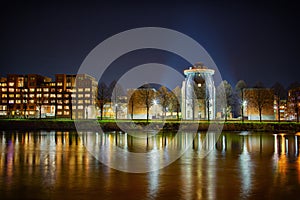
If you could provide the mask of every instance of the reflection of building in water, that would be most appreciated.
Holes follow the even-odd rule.
[[[188,69],[184,70],[184,74],[186,75],[185,81],[183,81],[182,86],[182,118],[185,119],[215,119],[215,90],[214,81],[212,76],[214,75],[214,70],[208,68],[201,63],[197,63],[193,66]]]

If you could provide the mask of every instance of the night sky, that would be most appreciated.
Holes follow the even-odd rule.
[[[296,4],[286,1],[250,2],[242,1],[206,1],[202,2],[192,1],[185,3],[178,1],[170,1],[163,3],[156,1],[149,1],[143,2],[139,1],[104,3],[93,1],[66,1],[62,3],[58,1],[5,1],[1,3],[0,22],[1,27],[0,38],[0,76],[5,76],[9,73],[23,74],[30,73],[36,73],[52,77],[57,73],[76,73],[82,62],[89,52],[102,41],[109,37],[122,31],[134,28],[152,26],[170,28],[181,32],[195,39],[207,50],[220,70],[222,77],[234,85],[238,80],[243,79],[251,86],[257,81],[261,81],[267,86],[271,86],[277,81],[281,82],[284,86],[288,86],[291,82],[299,80],[300,68],[300,13]],[[117,59],[107,71],[106,78],[115,79],[132,67],[141,64],[149,62],[156,62],[169,65],[182,72],[189,64],[184,60],[170,53],[156,50],[130,52]]]

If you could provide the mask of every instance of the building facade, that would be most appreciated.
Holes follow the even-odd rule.
[[[300,87],[298,88],[291,89],[288,91],[287,108],[287,120],[297,120],[297,117],[299,121],[299,116],[300,98]]]
[[[55,75],[55,81],[53,81],[48,77],[35,74],[20,75],[16,74],[10,74],[5,78],[0,78],[0,116],[14,118],[46,118],[50,117],[65,118],[92,118],[95,114],[95,102],[97,90],[97,83],[94,78],[85,74],[74,75],[58,74]]]

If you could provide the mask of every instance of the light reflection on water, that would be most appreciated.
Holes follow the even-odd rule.
[[[212,151],[205,158],[201,157],[205,133],[197,133],[191,146],[180,159],[163,169],[149,173],[136,174],[120,172],[105,166],[88,153],[77,134],[72,132],[40,132],[0,132],[0,193],[1,199],[62,199],[93,199],[97,198],[104,199],[194,199],[250,199],[265,198],[280,199],[285,198],[294,199],[300,190],[299,135],[291,134],[250,133],[246,132],[238,133],[222,133]],[[171,144],[174,134],[170,133],[159,134],[148,138],[137,138],[127,134],[111,132],[112,133],[98,134],[97,145],[115,145],[122,149],[134,152],[145,152],[163,149],[166,145]],[[172,143],[172,149],[177,150],[187,145],[187,135],[183,135]]]

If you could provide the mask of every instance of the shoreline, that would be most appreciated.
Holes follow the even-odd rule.
[[[145,126],[149,124],[149,130],[154,129],[162,129],[168,131],[177,131],[179,127],[186,131],[190,130],[207,131],[210,124],[222,124],[218,122],[196,121],[166,121],[164,125],[160,122],[156,121],[151,121],[150,124],[144,121],[137,121],[133,123],[128,120],[121,120],[117,121],[117,123],[113,120],[105,120],[101,121],[93,120],[80,120],[79,128],[83,131],[93,131],[97,128],[100,126],[103,131],[123,131],[119,128],[118,124],[127,129],[125,130],[142,130]],[[74,120],[66,119],[68,120],[60,119],[15,119],[0,119],[0,124],[1,130],[5,131],[14,130],[34,131],[43,130],[53,130],[76,131],[76,127],[79,124],[74,125]],[[240,131],[269,132],[273,133],[288,132],[288,133],[293,132],[293,133],[300,132],[300,123],[292,122],[257,122],[247,121],[243,122],[239,121],[227,121],[229,122],[224,122],[222,131]]]

